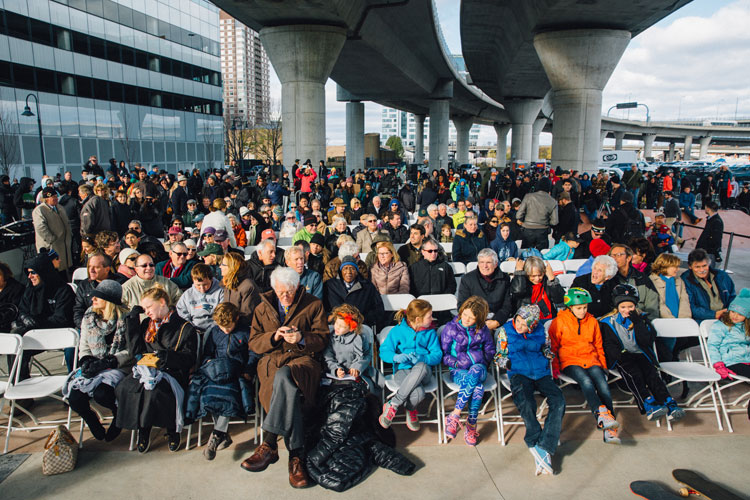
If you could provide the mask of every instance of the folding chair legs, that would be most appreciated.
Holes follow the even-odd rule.
[[[6,438],[4,448],[3,454],[6,454],[8,451],[10,437],[12,430],[12,424],[16,403],[15,405],[15,400],[11,400],[11,406],[8,423],[6,434]]]

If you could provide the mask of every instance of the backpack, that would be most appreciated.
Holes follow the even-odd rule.
[[[628,242],[635,238],[640,238],[644,237],[645,231],[643,220],[641,216],[636,219],[628,218],[623,230],[623,241]]]

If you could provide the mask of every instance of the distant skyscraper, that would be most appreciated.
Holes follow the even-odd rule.
[[[220,10],[221,65],[223,82],[224,113],[232,120],[240,120],[249,124],[261,124],[270,120],[270,82],[268,57],[260,41],[259,34],[238,21],[225,12]]]

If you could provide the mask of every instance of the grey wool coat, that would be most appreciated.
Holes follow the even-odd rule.
[[[35,244],[37,252],[42,248],[52,249],[56,251],[60,258],[60,270],[66,270],[73,265],[72,252],[71,248],[72,240],[72,233],[70,223],[64,209],[60,206],[57,207],[57,211],[45,203],[41,203],[32,211],[32,218],[35,234]]]

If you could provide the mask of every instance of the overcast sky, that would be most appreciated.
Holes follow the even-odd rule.
[[[750,0],[695,0],[650,28],[632,40],[604,90],[603,113],[616,102],[637,101],[649,106],[652,121],[682,118],[719,118],[750,117],[750,29]],[[345,104],[335,101],[335,83],[330,80],[326,86],[327,136],[329,145],[345,145]],[[435,0],[443,33],[451,53],[461,53],[458,0]],[[365,107],[365,132],[381,132],[381,106],[368,102]],[[495,144],[496,136],[491,127],[482,127],[479,144]],[[281,93],[279,80],[271,69],[271,91],[273,100],[279,102]],[[630,111],[630,119],[645,119],[645,108]],[[541,144],[550,144],[550,134],[542,134]],[[626,112],[613,110],[611,116],[627,117]]]

